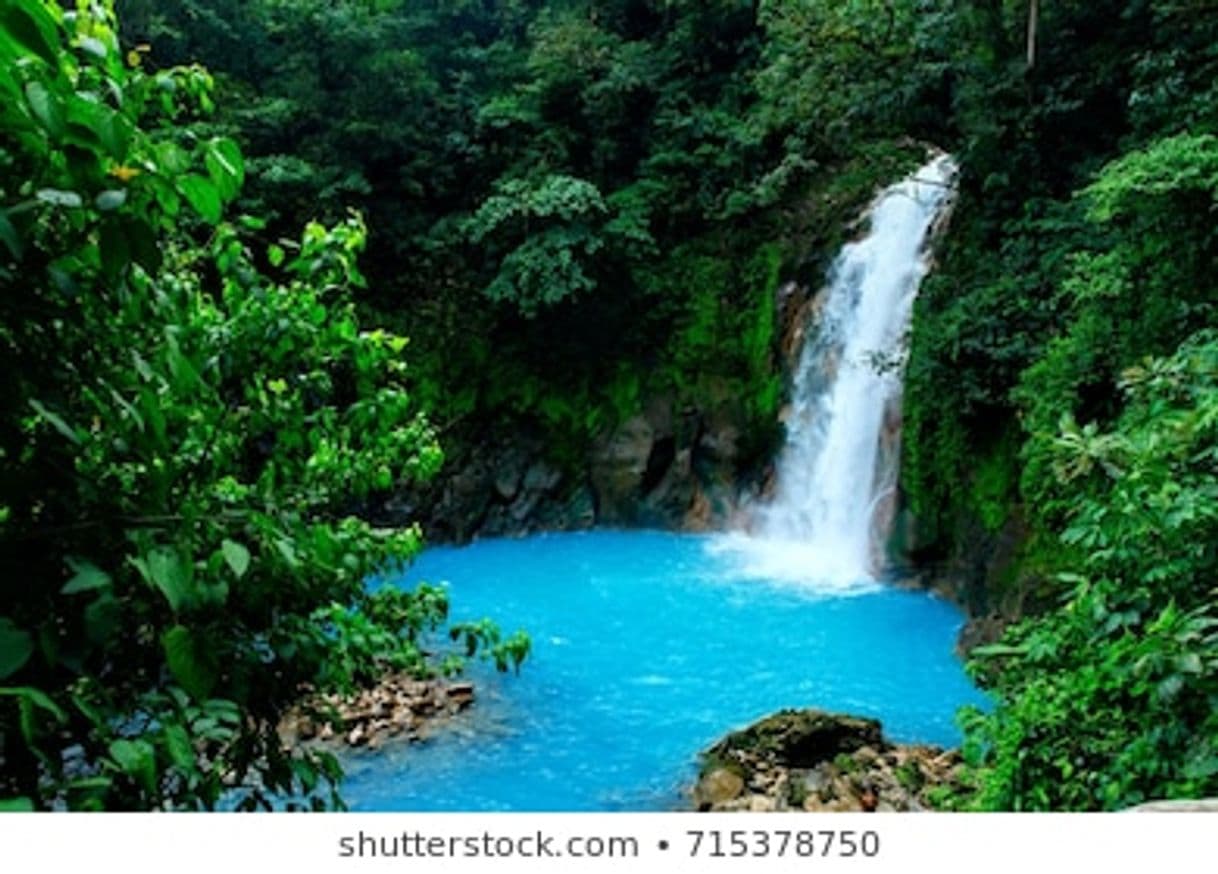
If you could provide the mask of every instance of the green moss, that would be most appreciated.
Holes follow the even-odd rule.
[[[834,766],[841,772],[848,775],[856,773],[862,769],[860,765],[849,753],[839,753],[833,760]]]
[[[970,483],[969,504],[987,531],[994,534],[1001,530],[1008,520],[1018,498],[1018,434],[1014,428],[1007,430],[996,444],[987,451],[976,456],[976,466]]]
[[[894,775],[901,786],[907,791],[914,794],[920,792],[926,783],[926,778],[915,760],[910,760],[894,768]]]

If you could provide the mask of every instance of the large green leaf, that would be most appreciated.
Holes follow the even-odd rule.
[[[21,239],[15,227],[11,222],[4,211],[0,209],[0,242],[3,242],[14,258],[21,258],[23,251],[23,247]]]
[[[120,161],[125,158],[133,136],[133,127],[131,122],[123,115],[112,110],[107,110],[100,115],[97,124],[96,129],[102,143],[111,157]]]
[[[227,539],[222,542],[222,550],[225,560],[233,572],[239,579],[243,577],[247,571],[250,563],[251,557],[248,549],[240,543]]]
[[[119,625],[121,619],[122,609],[120,602],[109,591],[105,591],[84,609],[85,628],[88,641],[98,645],[104,645],[109,641]]]
[[[38,414],[61,434],[75,444],[81,444],[81,438],[72,427],[68,425],[64,419],[57,414],[49,410],[39,401],[31,398],[30,405]]]
[[[170,759],[176,767],[184,771],[193,772],[196,767],[195,752],[188,733],[182,725],[176,724],[167,724],[163,731],[166,749]]]
[[[133,135],[133,127],[130,121],[119,112],[108,106],[77,95],[69,98],[66,105],[67,125],[66,141],[75,143],[95,152],[103,151],[116,161],[124,161]]]
[[[176,612],[186,605],[191,594],[190,569],[186,560],[171,548],[157,548],[148,553],[144,558],[129,559],[147,582],[159,590],[164,596],[172,609]]]
[[[201,701],[208,698],[216,682],[218,670],[215,658],[210,648],[200,641],[192,630],[182,625],[177,625],[166,631],[162,638],[167,664],[175,679],[194,698]]]
[[[0,813],[23,812],[31,812],[35,809],[32,801],[26,797],[17,797],[15,798],[6,798],[0,799]]]
[[[19,628],[7,617],[0,617],[0,679],[10,676],[22,668],[32,655],[34,648],[34,642],[32,636],[27,632]]]
[[[126,203],[127,197],[127,192],[123,189],[109,189],[98,194],[95,199],[95,204],[100,212],[108,212],[116,210],[122,207]]]
[[[111,580],[109,575],[89,562],[68,558],[67,563],[74,572],[74,576],[68,581],[61,590],[61,594],[72,594],[109,587]]]
[[[186,199],[205,221],[211,224],[219,223],[222,213],[222,203],[220,195],[215,184],[207,178],[197,174],[190,174],[178,180],[178,189]]]
[[[112,220],[107,220],[100,226],[98,247],[104,274],[112,283],[123,276],[124,272],[131,262],[131,254],[129,244],[120,224]]]
[[[68,190],[45,188],[37,191],[35,195],[37,199],[55,206],[73,209],[83,207],[83,200],[77,192]]]
[[[205,155],[205,164],[212,179],[215,183],[223,200],[228,201],[233,199],[239,192],[244,180],[244,164],[239,147],[234,141],[228,138],[219,138],[209,141]]]
[[[38,689],[30,687],[0,687],[0,697],[13,697],[25,705],[45,711],[61,722],[66,719],[66,714],[46,693]]]
[[[110,756],[122,771],[138,780],[149,793],[155,792],[156,784],[156,765],[155,748],[147,741],[141,738],[135,740],[121,739],[112,742],[109,747]]]
[[[57,26],[50,13],[42,3],[19,0],[19,2],[6,2],[0,5],[0,26],[5,34],[19,46],[46,62],[54,69],[58,70],[58,40],[56,36]]]
[[[66,127],[66,120],[64,110],[60,99],[44,85],[37,81],[31,81],[25,85],[26,98],[32,113],[42,128],[53,138],[58,140],[63,137]]]

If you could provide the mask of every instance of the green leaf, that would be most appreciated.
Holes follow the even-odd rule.
[[[131,262],[130,246],[121,226],[113,220],[106,220],[101,226],[99,234],[99,252],[104,273],[110,281],[117,281]]]
[[[182,688],[197,700],[202,701],[208,698],[216,682],[217,666],[210,650],[186,626],[178,625],[169,629],[161,638],[168,667]]]
[[[74,572],[74,576],[61,588],[61,594],[74,594],[109,587],[111,583],[111,579],[109,575],[89,562],[68,558],[67,563]]]
[[[37,199],[50,204],[67,208],[80,208],[83,204],[83,200],[77,192],[57,189],[45,188],[36,192]]]
[[[299,567],[300,563],[296,550],[291,540],[281,539],[276,540],[275,544],[278,551],[290,567],[294,568]]]
[[[25,812],[31,812],[35,809],[33,803],[28,797],[17,797],[15,798],[6,798],[0,799],[0,813]]]
[[[34,54],[57,71],[59,66],[57,52],[58,43],[56,22],[41,3],[23,3],[19,4],[5,3],[0,13],[0,24],[10,37],[21,47]]]
[[[167,548],[159,548],[152,551],[142,559],[138,558],[129,559],[146,581],[163,593],[172,610],[177,612],[187,603],[190,593],[189,572],[185,562],[174,549]]]
[[[105,809],[105,797],[113,784],[113,778],[106,774],[72,780],[65,785],[69,810],[92,810],[99,811]]]
[[[84,615],[86,636],[91,643],[102,645],[110,641],[119,624],[121,616],[121,606],[119,602],[109,591],[103,593],[84,609]]]
[[[238,579],[242,578],[248,570],[251,558],[249,551],[245,546],[234,541],[225,539],[222,544],[222,550],[225,560]]]
[[[66,719],[66,714],[46,693],[38,689],[30,687],[0,687],[0,696],[9,697],[14,697],[21,701],[45,711],[61,722]]]
[[[970,657],[984,658],[1010,656],[1021,656],[1027,654],[1027,646],[1014,646],[998,643],[976,647],[969,651]]]
[[[284,262],[286,251],[280,246],[276,244],[271,244],[267,250],[267,254],[268,262],[274,267],[278,267]]]
[[[1176,661],[1177,670],[1185,674],[1200,675],[1204,672],[1204,668],[1201,657],[1198,653],[1191,652],[1180,656]]]
[[[117,161],[123,161],[127,154],[134,132],[133,124],[121,114],[102,106],[102,111],[98,116],[95,128],[101,142],[109,155]]]
[[[16,229],[7,216],[4,211],[0,210],[0,242],[3,242],[9,250],[14,258],[21,258],[23,253],[23,246],[19,235]]]
[[[32,636],[27,632],[19,628],[7,617],[0,617],[0,680],[15,673],[23,667],[31,656],[34,650],[34,642]]]
[[[151,228],[144,219],[132,216],[124,216],[122,223],[123,230],[131,260],[142,267],[149,273],[153,273],[160,267],[162,260],[162,251]]]
[[[166,749],[171,762],[182,771],[194,772],[196,768],[195,752],[188,733],[184,727],[178,724],[167,724],[163,731]]]
[[[113,211],[120,208],[125,204],[127,197],[127,192],[122,189],[112,189],[103,191],[95,197],[95,204],[100,211],[105,212]]]
[[[35,119],[44,130],[55,140],[61,139],[65,133],[66,121],[63,105],[57,96],[47,89],[41,82],[31,81],[26,84],[25,89],[26,100]]]
[[[211,224],[219,223],[222,213],[222,204],[220,195],[214,183],[205,177],[197,174],[189,174],[178,181],[178,188],[180,192],[205,221]]]
[[[81,37],[78,44],[81,50],[99,60],[105,60],[108,52],[106,45],[95,37],[85,36]]]
[[[231,138],[218,138],[209,142],[205,156],[205,164],[212,179],[215,183],[223,200],[228,201],[233,199],[239,192],[244,182],[244,164],[239,147]]]
[[[112,742],[109,747],[109,753],[121,771],[137,779],[150,794],[156,791],[156,760],[154,747],[147,741],[141,738],[133,740],[121,739]]]
[[[155,146],[157,161],[163,171],[169,175],[178,175],[186,172],[190,166],[190,155],[184,149],[172,142],[162,142]]]

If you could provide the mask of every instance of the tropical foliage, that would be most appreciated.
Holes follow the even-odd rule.
[[[354,263],[366,233],[357,215],[328,228],[311,222],[299,239],[254,252],[243,238],[260,220],[221,221],[244,181],[243,154],[232,140],[207,134],[213,80],[200,67],[144,72],[142,52],[122,50],[108,6],[6,1],[0,21],[0,197],[3,393],[0,445],[4,474],[0,499],[0,762],[0,793],[8,806],[132,809],[258,805],[277,794],[310,806],[336,804],[337,763],[327,754],[285,750],[277,735],[277,715],[308,687],[344,690],[395,669],[430,672],[421,637],[445,621],[448,607],[441,589],[365,595],[364,578],[408,560],[420,547],[417,530],[381,531],[359,517],[360,502],[404,479],[428,476],[441,461],[433,432],[404,387],[403,338],[359,326],[351,294],[364,283]],[[492,625],[453,628],[506,662],[520,663],[527,638],[501,640]]]

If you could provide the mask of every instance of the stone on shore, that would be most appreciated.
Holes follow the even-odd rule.
[[[287,748],[307,743],[339,743],[352,748],[378,749],[387,739],[421,740],[431,728],[471,706],[475,699],[474,685],[468,682],[447,683],[439,680],[419,680],[404,674],[389,674],[375,686],[344,697],[333,694],[308,696],[283,716],[278,727],[281,740]]]

